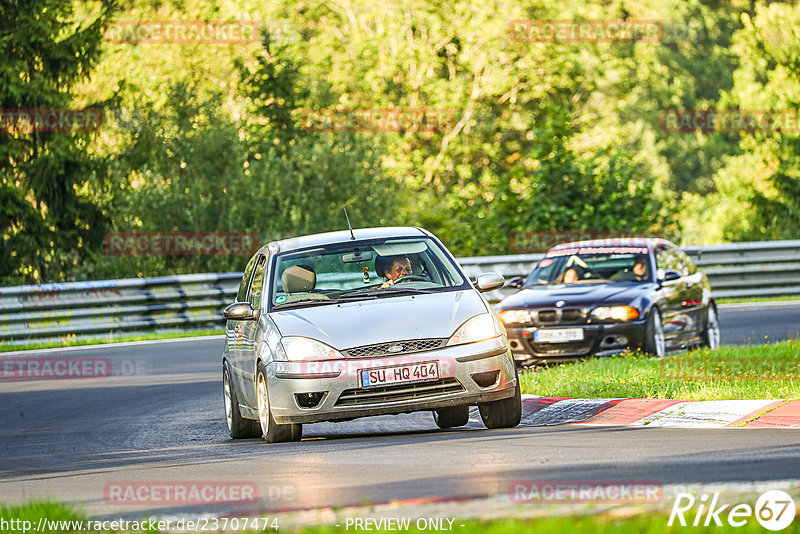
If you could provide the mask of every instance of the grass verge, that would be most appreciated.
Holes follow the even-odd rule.
[[[779,296],[757,297],[722,298],[716,300],[717,304],[749,303],[777,302],[790,301],[800,301],[800,295],[791,295],[789,296]]]
[[[656,398],[685,400],[689,401],[743,399],[800,399],[800,342],[793,340],[766,345],[738,347],[722,347],[714,351],[700,349],[676,354],[659,359],[636,354],[628,354],[607,358],[595,358],[576,363],[531,369],[521,376],[523,393],[576,398]]]
[[[127,342],[152,340],[181,338],[198,337],[214,335],[224,335],[224,329],[216,329],[212,330],[204,330],[146,334],[115,338],[95,338],[79,339],[67,337],[64,341],[58,342],[34,343],[19,345],[0,344],[0,353],[16,351],[56,348],[102,344],[107,344]]]
[[[461,534],[513,534],[527,532],[539,534],[562,534],[567,532],[577,534],[624,533],[655,534],[673,530],[680,531],[686,529],[676,523],[671,528],[667,526],[669,515],[665,512],[640,513],[636,515],[616,514],[612,511],[606,514],[528,519],[513,519],[486,521],[464,520],[454,520],[451,530]],[[0,506],[0,519],[6,522],[0,529],[4,533],[28,533],[34,530],[38,534],[53,534],[65,532],[106,532],[156,533],[153,531],[96,530],[86,523],[87,516],[68,507],[52,501],[32,501],[21,505]],[[723,533],[734,532],[746,534],[765,531],[754,518],[750,517],[743,527],[733,527],[722,521],[723,526],[689,527],[691,532],[706,532]],[[283,528],[279,524],[277,531],[312,534],[330,534],[355,530],[355,528],[346,529],[345,525]],[[408,529],[391,528],[391,531],[426,532],[431,531],[417,528],[415,520],[410,520]],[[261,532],[273,534],[276,530],[269,527]],[[389,532],[388,529],[368,529],[374,532]],[[790,526],[787,532],[798,532]],[[404,515],[398,510],[398,517]],[[48,520],[40,524],[42,518]],[[449,527],[446,520],[443,525]],[[29,526],[26,531],[22,526]],[[59,525],[53,522],[64,522]]]

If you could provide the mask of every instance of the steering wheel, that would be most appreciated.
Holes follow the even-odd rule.
[[[428,277],[420,275],[415,275],[405,275],[398,278],[394,280],[393,285],[403,282],[408,281],[424,281],[429,282],[430,280]]]

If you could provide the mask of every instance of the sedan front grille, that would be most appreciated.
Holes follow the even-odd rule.
[[[336,402],[336,406],[361,406],[420,399],[434,397],[463,392],[464,388],[456,378],[448,378],[432,381],[368,388],[358,388],[345,390]]]
[[[447,344],[447,339],[431,338],[427,339],[408,340],[392,342],[361,346],[348,349],[342,351],[345,357],[358,358],[364,358],[397,355],[428,351],[438,349],[443,347]]]
[[[586,314],[585,310],[578,308],[567,308],[565,309],[548,309],[536,311],[532,311],[531,314],[534,319],[534,324],[539,325],[581,324],[585,323]]]
[[[548,343],[529,341],[528,342],[533,354],[540,356],[546,355],[563,356],[580,356],[588,354],[591,350],[592,346],[592,339],[584,339],[586,340],[561,343]]]

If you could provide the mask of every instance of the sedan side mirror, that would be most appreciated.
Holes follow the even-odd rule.
[[[667,270],[663,272],[663,276],[659,272],[659,281],[664,282],[673,281],[681,278],[681,273],[675,270]]]
[[[507,282],[507,286],[513,288],[521,288],[524,283],[525,278],[518,276],[513,278],[512,278]]]
[[[223,313],[225,319],[232,320],[257,320],[260,315],[260,311],[251,307],[250,303],[246,302],[237,302],[226,307]]]
[[[504,277],[497,273],[483,273],[478,275],[475,284],[477,289],[481,292],[485,292],[500,288],[504,285],[505,281]]]

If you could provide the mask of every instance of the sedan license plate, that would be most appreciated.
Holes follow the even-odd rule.
[[[360,373],[362,387],[370,387],[391,384],[432,380],[439,380],[439,375],[438,362],[426,362],[420,363],[361,370]]]
[[[562,343],[560,342],[580,341],[584,339],[584,333],[582,328],[570,328],[568,329],[558,329],[538,330],[534,332],[534,341],[539,342]]]

